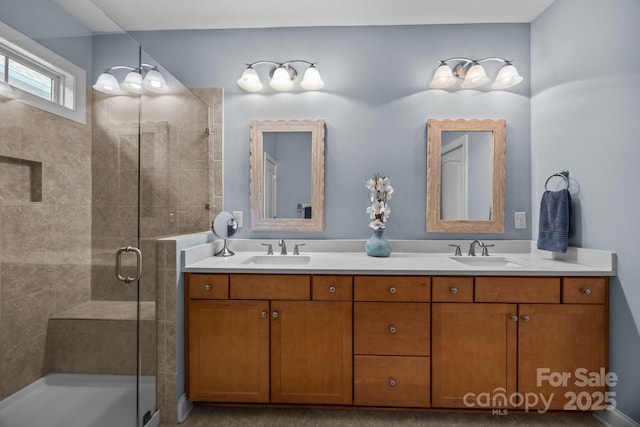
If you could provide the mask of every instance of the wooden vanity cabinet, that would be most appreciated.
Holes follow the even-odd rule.
[[[364,406],[419,407],[425,408],[430,406],[430,304],[430,276],[354,276],[354,404]]]
[[[608,370],[608,279],[604,277],[376,276],[356,275],[186,274],[187,397],[197,402],[332,405],[351,405],[365,407],[555,410],[599,410],[605,407],[607,386],[602,381]],[[509,398],[516,396],[542,396],[552,404],[525,404]],[[566,384],[557,384],[558,375],[566,376]]]
[[[224,402],[338,404],[352,404],[352,277],[324,276],[315,280],[309,275],[251,275],[237,274],[225,275],[188,273],[186,277],[187,287],[187,355],[188,396],[191,400],[205,402]],[[213,283],[226,282],[229,290],[226,294],[232,299],[222,300],[224,293],[216,292],[216,301],[212,296]],[[208,285],[209,291],[202,290]]]
[[[432,403],[433,407],[464,408],[479,408],[478,393],[489,393],[492,397],[502,393],[507,397],[517,393],[542,395],[552,403],[546,408],[542,402],[536,405],[516,405],[520,409],[583,409],[576,406],[574,396],[585,391],[593,403],[588,410],[603,410],[605,402],[598,402],[607,389],[601,385],[582,387],[578,371],[599,374],[602,369],[607,370],[607,313],[606,278],[510,277],[475,277],[474,303],[442,303],[434,296],[433,310],[432,385]],[[553,384],[544,377],[544,372],[569,375],[566,384]],[[497,399],[497,405],[491,405],[491,409],[513,407],[512,402]]]

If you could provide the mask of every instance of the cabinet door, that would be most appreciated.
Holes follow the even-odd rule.
[[[242,402],[269,402],[269,301],[224,301],[190,300],[189,305],[188,334],[188,396],[192,401]]]
[[[483,404],[476,401],[479,393],[488,393],[492,395],[505,393],[507,396],[516,391],[517,311],[516,304],[489,304],[433,303],[432,311],[432,407],[469,408],[477,407]],[[505,402],[497,402],[492,408],[506,407]]]
[[[605,403],[602,398],[607,389],[602,380],[607,371],[607,350],[606,341],[607,327],[605,305],[554,304],[521,304],[520,309],[519,336],[519,393],[532,393],[544,396],[546,400],[551,400],[551,406],[545,409],[568,409],[604,410]],[[534,408],[543,409],[545,405],[541,402]],[[593,385],[589,387],[590,377]]]
[[[281,403],[348,404],[352,404],[352,304],[348,302],[318,301],[271,301],[271,324],[272,330],[271,353],[271,401]]]

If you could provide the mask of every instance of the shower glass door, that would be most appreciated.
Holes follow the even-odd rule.
[[[143,95],[128,91],[116,95],[93,90],[92,126],[92,299],[97,306],[105,304],[108,311],[113,338],[105,352],[113,362],[105,372],[127,382],[129,389],[127,402],[115,409],[122,413],[123,426],[145,426],[151,421],[156,411],[156,374],[155,351],[157,340],[156,314],[155,255],[152,245],[143,239],[141,216],[145,187],[141,184],[145,162],[141,119],[140,121]],[[122,83],[130,73],[140,69],[142,51],[140,45],[127,34],[123,32],[115,34],[93,35],[94,81],[102,70],[106,70]]]
[[[127,34],[94,36],[94,69],[103,69],[123,65],[135,67],[144,78],[150,71],[160,72],[168,88],[157,93],[143,88],[142,94],[113,96],[95,92],[93,121],[94,147],[94,190],[96,202],[93,211],[95,239],[94,250],[102,245],[112,264],[94,277],[101,283],[95,290],[105,299],[120,299],[134,303],[137,322],[136,334],[128,342],[135,347],[135,370],[137,385],[135,412],[136,426],[153,425],[157,420],[156,409],[162,406],[156,401],[156,396],[165,397],[164,404],[174,410],[177,403],[171,396],[166,378],[175,378],[176,371],[168,363],[158,364],[158,354],[175,351],[175,319],[166,314],[175,311],[157,304],[158,289],[165,293],[165,278],[157,275],[157,239],[165,237],[208,230],[210,222],[208,206],[210,153],[209,146],[210,110],[202,100],[184,86]],[[112,71],[122,83],[130,69],[118,69]],[[166,302],[175,301],[170,284],[166,289]]]

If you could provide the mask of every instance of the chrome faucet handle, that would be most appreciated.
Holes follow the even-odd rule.
[[[448,246],[457,248],[455,250],[454,256],[460,256],[462,255],[461,248],[459,244],[449,244]]]
[[[271,243],[263,243],[260,245],[265,246],[267,246],[267,255],[273,255],[273,248]]]
[[[284,239],[280,239],[277,245],[281,247],[281,251],[280,254],[283,255],[287,255],[287,253],[286,244]]]
[[[300,246],[304,246],[307,245],[303,243],[301,244],[295,244],[294,247],[293,255],[299,255],[299,248]]]
[[[482,247],[482,256],[489,256],[489,252],[488,249],[489,247],[493,247],[496,245],[494,244],[484,244]]]

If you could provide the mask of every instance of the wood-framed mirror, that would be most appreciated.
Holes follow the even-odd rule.
[[[427,160],[427,222],[426,227],[428,232],[474,233],[504,233],[506,138],[506,119],[429,119],[427,126],[428,151]]]
[[[250,134],[250,157],[251,229],[257,231],[322,231],[324,227],[324,164],[325,122],[321,120],[252,120]]]

